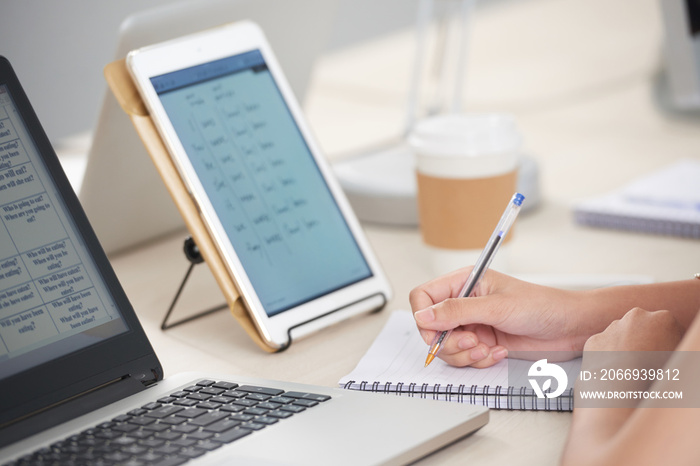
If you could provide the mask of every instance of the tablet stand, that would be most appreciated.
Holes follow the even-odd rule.
[[[165,330],[183,324],[224,309],[228,308],[228,305],[225,303],[203,311],[186,318],[170,323],[167,322],[186,284],[195,265],[203,263],[204,259],[192,237],[185,238],[183,250],[186,257],[190,263],[186,273],[167,311],[161,324],[161,330]]]

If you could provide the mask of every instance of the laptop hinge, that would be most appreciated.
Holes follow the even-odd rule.
[[[61,402],[32,413],[7,425],[3,425],[0,431],[0,447],[35,434],[64,422],[71,420],[146,389],[150,385],[156,382],[156,371],[135,376],[129,375],[113,380],[67,399]]]

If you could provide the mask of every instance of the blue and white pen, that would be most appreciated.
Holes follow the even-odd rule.
[[[501,218],[490,238],[484,250],[479,257],[467,280],[460,293],[460,297],[470,297],[478,283],[489,266],[504,239],[514,222],[521,209],[524,196],[519,193],[515,193],[512,197]],[[448,330],[436,334],[431,346],[424,366],[427,367],[439,353],[452,331]]]

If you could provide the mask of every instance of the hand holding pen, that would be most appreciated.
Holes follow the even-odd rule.
[[[488,268],[490,264],[508,232],[513,224],[521,208],[524,197],[521,193],[515,193],[511,199],[494,231],[486,245],[484,250],[477,261],[459,295],[462,297],[470,297],[485,272]],[[452,329],[436,333],[435,337],[430,347],[428,355],[426,359],[425,366],[427,367],[438,354],[451,334]]]

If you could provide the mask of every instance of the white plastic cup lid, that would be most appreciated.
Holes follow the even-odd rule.
[[[505,114],[447,114],[423,119],[417,123],[408,138],[408,142],[415,151],[425,155],[448,156],[477,156],[514,151],[518,150],[521,142],[521,138],[517,130],[515,120],[512,116]]]

